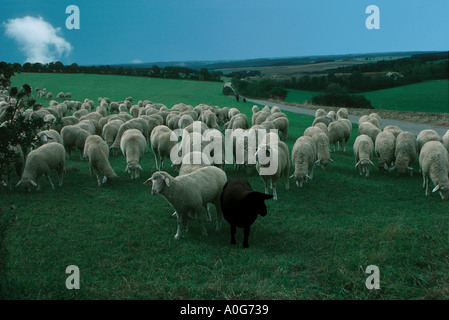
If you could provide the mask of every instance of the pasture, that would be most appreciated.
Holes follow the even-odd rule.
[[[375,109],[402,111],[441,113],[449,113],[449,82],[446,80],[435,80],[394,88],[361,93],[370,101]],[[285,101],[291,103],[303,103],[319,93],[310,91],[298,90],[289,89]]]
[[[285,190],[282,179],[278,184],[278,202],[267,201],[268,215],[259,218],[252,227],[248,249],[242,249],[243,230],[237,229],[237,245],[230,245],[230,227],[225,221],[220,232],[215,232],[214,207],[212,222],[207,223],[208,237],[202,236],[199,222],[192,220],[189,232],[176,242],[173,237],[176,231],[176,222],[171,206],[160,196],[153,196],[149,187],[142,185],[156,170],[153,152],[147,153],[141,163],[143,171],[139,179],[131,181],[128,173],[124,172],[126,162],[124,156],[110,157],[110,163],[119,177],[117,181],[98,187],[94,176],[90,175],[87,160],[80,160],[78,152],[72,153],[72,160],[67,160],[63,187],[53,190],[45,179],[41,178],[41,190],[27,193],[21,188],[15,188],[9,194],[10,200],[1,195],[1,205],[6,208],[9,200],[16,206],[17,223],[8,232],[5,243],[9,253],[6,262],[8,285],[6,298],[21,299],[343,299],[449,299],[449,261],[447,245],[449,237],[449,202],[442,202],[438,194],[425,197],[416,159],[413,177],[382,173],[374,167],[368,179],[361,177],[355,167],[352,145],[357,135],[357,126],[354,124],[347,152],[335,152],[331,154],[334,160],[325,171],[317,167],[312,180],[299,189],[290,180],[290,190]],[[195,106],[200,103],[238,108],[251,119],[251,104],[238,102],[221,94],[222,84],[216,83],[142,78],[121,76],[23,74],[14,78],[14,85],[29,84],[33,87],[46,88],[54,93],[71,91],[74,99],[109,97],[113,100],[122,100],[131,95],[135,101],[147,99],[170,106],[181,102]],[[286,112],[290,123],[287,142],[290,152],[295,141],[313,121],[313,117]],[[246,176],[255,191],[264,191],[262,180],[254,170],[250,176],[228,164],[225,168],[228,178]],[[81,289],[66,290],[66,267],[74,264],[80,268]],[[365,268],[374,264],[380,268],[380,290],[367,290]],[[177,174],[167,163],[165,168],[172,176]],[[14,176],[11,182],[16,183],[19,177]],[[50,174],[55,182],[56,173]]]

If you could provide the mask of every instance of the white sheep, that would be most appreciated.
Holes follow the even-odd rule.
[[[313,179],[313,171],[316,160],[316,146],[314,141],[312,137],[306,136],[302,136],[297,139],[293,147],[292,152],[292,162],[294,166],[295,170],[293,174],[290,178],[295,178],[297,187],[302,188],[304,181],[311,180]]]
[[[370,122],[366,121],[359,124],[358,133],[358,135],[362,135],[363,134],[368,135],[372,140],[374,145],[377,135],[382,131],[377,126]]]
[[[338,150],[342,149],[346,152],[345,137],[345,132],[347,127],[340,121],[334,121],[329,124],[328,129],[329,144],[334,146],[334,151],[336,151],[337,150],[336,145],[338,145]]]
[[[354,167],[359,169],[360,175],[364,174],[367,178],[369,175],[369,171],[370,165],[374,165],[372,161],[374,145],[372,140],[368,135],[362,134],[357,137],[354,143],[353,147],[356,165]]]
[[[334,162],[334,161],[330,156],[330,147],[328,135],[326,133],[317,131],[318,132],[313,133],[311,137],[315,141],[317,153],[317,157],[316,164],[319,164],[323,170],[326,170],[329,163],[330,162]]]
[[[279,131],[281,140],[285,141],[287,139],[289,126],[289,120],[286,118],[288,117],[278,117],[270,121],[276,128]]]
[[[396,139],[397,137],[402,131],[402,129],[401,129],[397,126],[393,125],[389,125],[387,126],[382,130],[384,131],[388,131],[392,133],[395,137]]]
[[[435,141],[442,142],[442,140],[440,136],[435,130],[431,129],[425,129],[420,132],[417,137],[418,147],[418,154],[420,154],[420,151],[424,144],[428,142],[429,141]]]
[[[171,152],[173,147],[178,144],[178,141],[171,139],[173,130],[164,125],[160,125],[155,127],[152,132],[150,137],[150,141],[151,147],[155,157],[156,165],[156,170],[161,170],[164,166],[164,161],[166,157],[170,158]]]
[[[432,192],[439,191],[442,200],[447,200],[449,195],[449,181],[448,177],[449,171],[449,161],[448,152],[441,142],[437,141],[429,141],[422,147],[419,159],[419,163],[423,177],[423,188],[425,188],[425,194],[429,196],[429,178],[433,182],[435,186]]]
[[[277,195],[276,184],[278,179],[282,177],[286,177],[286,182],[285,187],[287,191],[289,188],[289,180],[290,160],[288,147],[284,142],[280,141],[278,135],[273,133],[268,133],[262,140],[257,149],[255,154],[256,168],[264,183],[265,187],[265,193],[269,194],[269,183],[273,193],[273,200],[277,200]]]
[[[415,160],[417,155],[418,143],[416,138],[411,132],[407,131],[402,131],[398,136],[396,140],[395,153],[395,161],[394,166],[389,169],[391,171],[395,170],[397,174],[402,174],[409,171],[411,177],[413,173],[413,169],[411,165]]]
[[[75,125],[69,125],[64,127],[61,131],[61,137],[63,145],[70,160],[71,157],[71,151],[75,148],[80,151],[80,157],[82,160],[82,153],[84,149],[84,145],[87,138],[91,134],[85,130]]]
[[[169,174],[163,171],[156,172],[143,184],[152,184],[152,195],[161,194],[170,204],[175,211],[177,216],[177,232],[174,237],[176,240],[180,239],[182,232],[182,227],[188,227],[190,218],[196,218],[200,220],[203,235],[207,235],[207,231],[203,223],[203,213],[202,208],[207,208],[207,203],[212,203],[216,208],[217,214],[216,231],[220,231],[223,220],[223,215],[220,203],[220,198],[223,188],[227,181],[226,173],[222,170],[212,166],[208,166],[197,170],[189,174],[173,177]]]
[[[342,119],[348,119],[349,113],[347,109],[345,108],[340,108],[337,112],[337,117],[339,120]]]
[[[49,142],[56,142],[62,144],[62,140],[61,136],[56,130],[50,129],[49,130],[45,130],[38,133],[37,135],[39,143],[39,146],[45,144]]]
[[[122,124],[119,129],[113,144],[109,147],[113,152],[114,155],[117,155],[120,145],[121,138],[124,132],[129,129],[137,129],[142,132],[142,133],[147,141],[149,140],[150,132],[150,128],[148,123],[145,119],[141,118],[132,118],[132,116],[131,115],[131,119]]]
[[[121,150],[127,161],[127,165],[125,171],[131,174],[131,179],[135,179],[140,177],[139,171],[143,171],[142,167],[140,166],[140,162],[144,155],[148,150],[148,146],[147,141],[143,135],[140,130],[134,129],[129,129],[124,132],[121,139],[120,146]]]
[[[234,130],[239,128],[245,130],[249,128],[249,125],[247,117],[245,114],[237,113],[231,118],[230,119],[224,126],[225,129],[230,129]]]
[[[377,135],[375,146],[375,151],[378,158],[378,168],[381,170],[388,170],[390,166],[394,163],[395,159],[395,150],[396,138],[392,132],[388,131],[383,131]]]
[[[120,119],[116,119],[108,122],[103,126],[102,135],[102,136],[108,145],[109,148],[114,142],[120,127],[124,122]]]
[[[109,153],[109,148],[104,140],[100,136],[94,135],[90,135],[86,140],[84,149],[83,153],[84,157],[88,159],[91,173],[96,175],[98,186],[106,182],[108,178],[112,180],[118,177],[117,176],[110,164],[108,159]]]
[[[41,146],[38,148],[31,151],[27,156],[24,170],[21,179],[16,186],[23,185],[29,192],[32,185],[38,189],[36,190],[40,190],[39,179],[44,174],[54,190],[54,185],[49,175],[50,170],[56,170],[58,177],[60,187],[62,186],[65,167],[65,154],[64,147],[59,143],[51,142]]]
[[[326,111],[323,109],[320,108],[316,110],[315,114],[315,118],[321,117],[326,115]]]

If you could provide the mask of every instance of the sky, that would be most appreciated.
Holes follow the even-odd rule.
[[[0,61],[26,63],[60,61],[65,64],[77,63],[81,65],[109,65],[125,63],[173,61],[205,61],[343,54],[407,51],[449,51],[449,24],[446,19],[449,8],[449,0],[279,0],[135,0],[121,1],[99,0],[0,0]],[[68,29],[66,23],[73,12],[66,13],[66,8],[73,4],[79,8],[79,29]],[[373,12],[365,13],[370,4],[379,8],[379,29],[367,29],[366,22]]]

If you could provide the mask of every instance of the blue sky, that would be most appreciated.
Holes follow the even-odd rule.
[[[81,65],[129,63],[135,61],[149,62],[162,61],[216,60],[360,53],[403,51],[438,51],[449,50],[448,0],[339,0],[317,0],[313,1],[293,0],[176,0],[132,0],[126,1],[88,0],[0,0],[0,61],[23,63],[28,60],[59,60],[65,64],[76,62]],[[368,5],[378,5],[380,12],[380,30],[368,30],[365,26],[365,21],[369,15],[364,12]],[[66,8],[70,5],[77,5],[80,11],[80,30],[70,30],[66,28]]]

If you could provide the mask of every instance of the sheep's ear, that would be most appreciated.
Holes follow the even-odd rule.
[[[355,166],[356,169],[359,165],[360,163],[360,162],[359,160]]]
[[[315,163],[315,165],[320,163],[320,160],[317,160]]]
[[[152,184],[153,183],[152,178],[147,179],[143,184],[145,185],[148,184]]]
[[[389,171],[391,172],[395,170],[395,166],[394,166],[390,168]]]
[[[38,186],[38,184],[32,180],[30,181],[31,185],[32,185],[36,187]]]
[[[140,163],[138,166],[139,170],[143,171],[142,166],[141,168]]]
[[[129,165],[128,163],[124,171],[125,172],[129,172]]]
[[[383,166],[385,170],[388,170],[388,166],[385,162],[384,165],[385,166]]]
[[[335,163],[335,161],[334,160],[330,158],[329,161]]]
[[[105,175],[102,181],[103,184],[107,182],[107,178]]]
[[[439,190],[440,189],[440,185],[438,185],[431,191],[434,192],[435,192]]]
[[[170,186],[169,178],[167,177],[165,177],[164,180],[166,185],[169,186]]]
[[[294,177],[294,174],[293,174],[288,178],[290,179]]]
[[[22,181],[23,180],[18,180],[20,181],[14,186],[17,187],[20,185],[21,185]]]

